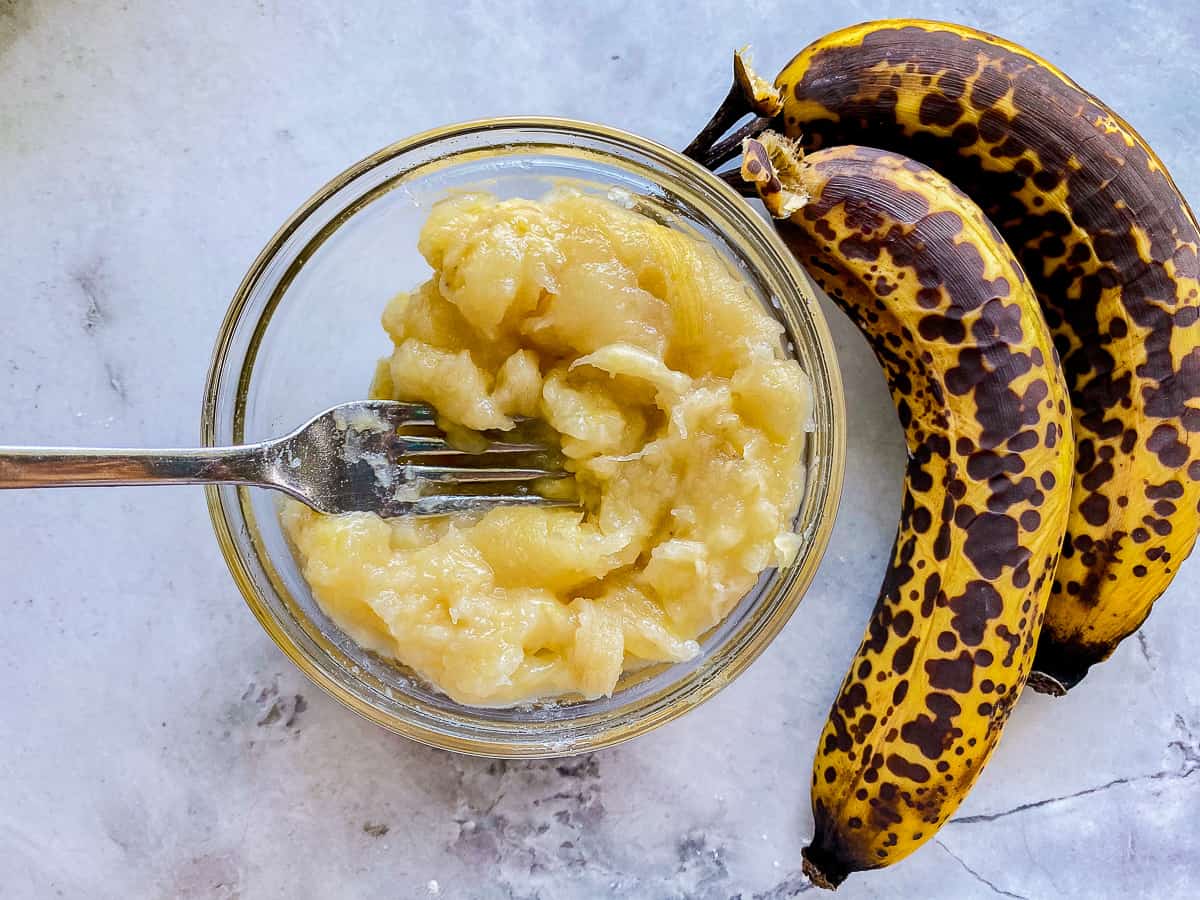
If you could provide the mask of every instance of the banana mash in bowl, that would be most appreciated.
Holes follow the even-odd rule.
[[[222,327],[208,381],[202,426],[206,444],[247,443],[288,430],[316,410],[365,395],[430,403],[451,435],[498,434],[535,424],[556,442],[571,478],[545,485],[578,498],[577,507],[515,507],[423,520],[384,520],[372,515],[325,516],[262,491],[225,486],[208,490],[215,532],[236,583],[266,631],[292,661],[334,697],[379,725],[440,748],[496,756],[544,756],[581,752],[626,740],[692,709],[743,671],[780,631],[811,581],[832,528],[844,458],[842,399],[832,342],[806,279],[768,223],[718,179],[672,150],[606,127],[560,119],[472,122],[427,133],[386,148],[336,177],[285,223],[247,273]]]
[[[516,416],[542,420],[556,433],[582,500],[582,509],[511,507],[434,519],[386,521],[370,513],[327,517],[289,500],[283,518],[315,597],[334,621],[363,646],[403,663],[461,704],[502,704],[574,693],[590,698],[611,694],[623,671],[695,658],[699,637],[721,621],[768,567],[789,565],[801,542],[792,525],[805,484],[804,447],[812,411],[811,385],[797,361],[783,354],[782,329],[709,245],[611,201],[564,187],[539,200],[499,199],[483,192],[458,195],[433,206],[418,245],[433,274],[421,286],[390,301],[382,319],[395,350],[380,364],[372,391],[377,398],[428,402],[453,428],[510,430]]]

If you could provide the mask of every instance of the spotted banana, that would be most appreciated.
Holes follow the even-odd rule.
[[[809,149],[856,142],[905,154],[935,168],[980,204],[1014,250],[1037,293],[1063,363],[1074,407],[1077,454],[1070,522],[1030,684],[1057,694],[1071,687],[1140,625],[1193,546],[1200,524],[1200,238],[1194,216],[1160,160],[1130,125],[1048,62],[1019,46],[964,26],[915,20],[890,20],[859,25],[825,36],[796,55],[775,80],[783,107],[773,122]],[[732,94],[723,107],[727,122],[751,109]],[[728,140],[705,162],[714,165],[731,154]],[[756,112],[766,109],[760,86]]]
[[[800,160],[786,140],[770,133],[747,143],[741,172],[782,220],[779,231],[802,263],[867,337],[884,369],[909,450],[900,526],[871,622],[821,736],[813,771],[814,840],[804,853],[806,870],[817,885],[835,887],[849,872],[890,865],[929,840],[962,800],[985,764],[1027,676],[1067,521],[1073,456],[1069,399],[1049,333],[1017,260],[977,206],[932,169],[896,154],[853,146],[825,149]]]

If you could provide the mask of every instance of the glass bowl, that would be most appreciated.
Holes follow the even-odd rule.
[[[785,348],[811,376],[815,397],[814,424],[807,450],[807,483],[795,527],[805,540],[792,565],[767,572],[724,621],[702,638],[700,654],[688,663],[658,666],[623,676],[612,696],[593,700],[565,697],[507,708],[477,708],[457,704],[402,667],[363,650],[338,629],[315,602],[293,557],[278,518],[278,496],[266,490],[228,486],[207,489],[214,530],[234,578],[254,614],[281,649],[306,675],[348,707],[394,732],[448,750],[500,757],[563,756],[619,743],[669,721],[703,702],[745,669],[787,622],[813,576],[832,528],[842,478],[845,444],[842,388],[831,339],[808,280],[767,222],[729,187],[688,158],[643,138],[586,122],[540,119],[492,119],[438,129],[395,143],[348,169],[323,187],[288,220],[258,256],[237,291],[219,333],[206,387],[202,419],[202,441],[209,446],[252,442],[283,434],[323,408],[365,396],[376,359],[392,349],[378,321],[388,299],[428,278],[428,268],[416,250],[417,237],[431,204],[451,191],[480,187],[502,196],[539,197],[565,179],[581,188],[620,197],[668,224],[691,232],[712,243],[786,330]]]

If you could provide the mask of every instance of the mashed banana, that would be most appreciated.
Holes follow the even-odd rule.
[[[434,207],[418,246],[435,273],[428,282],[389,303],[382,321],[396,348],[377,368],[375,397],[429,402],[449,421],[469,429],[512,429],[514,416],[537,417],[556,430],[585,505],[580,509],[500,508],[481,516],[386,521],[368,513],[329,517],[289,501],[282,517],[317,601],[359,643],[408,666],[459,702],[493,706],[576,691],[590,698],[611,693],[623,670],[694,657],[700,636],[723,619],[767,567],[789,563],[799,545],[790,525],[803,489],[801,462],[811,403],[808,381],[798,364],[781,353],[781,329],[710,246],[606,200],[561,189],[540,202],[461,194]]]

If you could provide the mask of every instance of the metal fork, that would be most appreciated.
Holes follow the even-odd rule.
[[[373,512],[385,517],[443,515],[455,512],[483,510],[498,505],[573,506],[575,501],[543,497],[530,489],[537,479],[567,477],[551,449],[540,443],[493,440],[473,452],[453,448],[435,427],[436,412],[426,405],[389,401],[362,401],[332,407],[285,437],[250,445],[199,449],[90,449],[0,446],[0,489],[102,485],[228,483],[260,486],[281,491],[324,513]],[[534,463],[530,465],[496,465],[505,461]]]

